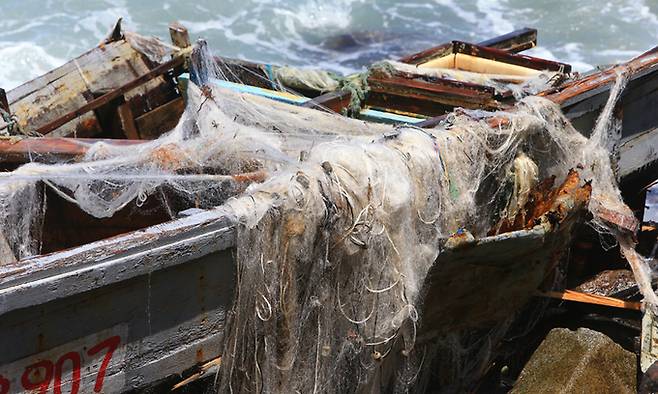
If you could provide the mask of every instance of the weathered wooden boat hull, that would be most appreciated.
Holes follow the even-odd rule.
[[[214,210],[75,248],[18,262],[0,269],[0,337],[5,338],[0,355],[0,379],[12,393],[23,390],[26,381],[39,382],[36,372],[47,378],[49,387],[59,383],[68,390],[76,376],[75,368],[81,372],[79,383],[81,392],[91,392],[102,375],[102,389],[109,392],[143,388],[221,355],[224,320],[231,305],[234,291],[235,267],[232,250],[235,243],[235,225],[219,210]],[[527,302],[558,258],[570,236],[571,224],[553,227],[546,225],[477,240],[473,244],[457,246],[444,252],[427,279],[423,315],[423,330],[418,340],[427,342],[438,334],[490,324],[514,311]],[[100,344],[102,351],[91,354],[89,350]],[[106,340],[116,340],[109,348]]]
[[[626,177],[658,160],[658,113],[654,110],[658,102],[658,48],[654,48],[632,60],[619,66],[583,78],[563,87],[557,92],[547,94],[546,97],[560,105],[567,116],[578,130],[587,136],[593,129],[596,121],[609,96],[610,90],[620,73],[628,73],[628,82],[615,109],[614,117],[621,121],[621,139],[617,145],[618,173],[620,178]]]
[[[234,236],[233,226],[219,213],[209,213],[175,221],[136,232],[26,261],[2,269],[0,291],[0,338],[0,390],[11,393],[24,391],[32,383],[46,382],[50,390],[61,384],[63,390],[70,390],[76,383],[82,392],[104,391],[117,392],[146,387],[168,376],[175,375],[220,354],[223,325],[226,312],[231,303],[235,276],[231,253]]]

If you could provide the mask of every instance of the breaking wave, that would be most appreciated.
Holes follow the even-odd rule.
[[[521,0],[435,0],[431,2],[416,0],[340,0],[329,2],[314,0],[256,0],[228,1],[200,0],[195,3],[147,0],[137,2],[124,0],[90,2],[81,0],[32,2],[5,0],[0,5],[0,49],[1,53],[0,87],[11,88],[96,45],[120,15],[127,28],[166,39],[168,22],[181,19],[195,37],[204,37],[224,55],[280,64],[320,67],[347,74],[379,60],[409,53],[453,39],[475,42],[526,26],[540,29],[539,46],[527,53],[571,63],[577,71],[586,71],[599,64],[609,64],[624,60],[658,44],[658,2],[619,0],[602,1],[581,0],[576,7],[568,0],[526,2]]]

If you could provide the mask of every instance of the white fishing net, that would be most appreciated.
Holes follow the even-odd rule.
[[[187,107],[178,127],[158,140],[126,148],[99,143],[88,147],[87,155],[78,162],[49,165],[30,163],[0,177],[1,229],[18,258],[38,252],[38,224],[46,202],[37,195],[42,184],[95,217],[108,217],[129,204],[142,204],[165,186],[190,206],[209,208],[218,205],[238,223],[236,252],[237,280],[234,302],[227,319],[219,385],[223,392],[314,392],[407,391],[421,388],[431,379],[429,366],[453,364],[440,381],[458,388],[465,379],[464,371],[483,371],[480,365],[466,369],[466,359],[487,360],[509,322],[503,322],[486,332],[451,333],[418,346],[424,282],[448,238],[457,233],[482,239],[503,220],[514,218],[528,203],[532,190],[545,178],[563,182],[572,168],[580,171],[580,179],[591,181],[593,223],[600,229],[616,232],[626,253],[632,254],[632,237],[597,215],[596,203],[624,210],[606,149],[614,128],[606,111],[589,140],[574,130],[555,104],[539,97],[526,97],[508,112],[490,113],[464,111],[452,114],[434,130],[371,124],[309,109],[293,107],[215,87],[189,85]],[[193,73],[200,84],[222,76],[209,55],[202,55]],[[624,84],[621,75],[605,111],[611,110]],[[633,266],[640,283],[646,280],[643,261]],[[650,285],[642,291],[649,302],[655,297]]]
[[[323,93],[333,91],[339,88],[341,77],[323,70],[309,69],[304,69],[287,66],[277,67],[273,69],[274,79],[279,83],[287,87],[297,90],[309,90]]]

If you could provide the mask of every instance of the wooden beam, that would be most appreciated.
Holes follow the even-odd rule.
[[[394,98],[387,99],[388,108],[430,116],[444,113],[447,108],[441,108],[438,112],[435,104],[452,107],[479,108],[495,108],[499,105],[494,98],[494,92],[492,88],[481,87],[475,88],[460,82],[439,79],[431,82],[394,76],[385,78],[370,76],[368,80],[369,91],[368,100],[368,105],[375,105],[372,101],[376,101],[378,95],[396,96],[402,98],[410,98],[415,100],[414,108],[400,108]]]
[[[632,74],[629,81],[646,74],[658,70],[658,46],[629,61],[629,62],[595,73],[589,75],[585,77],[566,84],[560,87],[557,92],[553,91],[544,92],[539,94],[550,100],[563,106],[569,106],[609,89],[616,80],[618,73],[631,72]]]
[[[60,117],[42,126],[36,130],[40,134],[44,135],[52,131],[74,119],[88,112],[96,109],[125,94],[127,92],[138,87],[151,80],[163,74],[176,67],[183,65],[185,59],[181,56],[178,56],[173,59],[156,67],[147,73],[127,83],[112,91],[92,100],[83,106]]]
[[[606,306],[625,309],[637,310],[641,310],[641,303],[639,302],[627,301],[615,298],[579,292],[571,290],[567,290],[563,291],[550,291],[539,294],[540,296],[563,300],[590,304]]]
[[[430,59],[443,56],[452,52],[452,43],[446,43],[422,51],[417,53],[400,58],[399,61],[403,63],[413,64],[417,65],[425,62]]]
[[[77,138],[25,138],[17,141],[8,139],[0,139],[0,163],[11,163],[18,164],[33,161],[56,161],[66,159],[72,159],[84,155],[87,151],[90,145],[97,142],[103,142],[111,145],[126,146],[145,143],[147,141],[139,140],[103,139]]]

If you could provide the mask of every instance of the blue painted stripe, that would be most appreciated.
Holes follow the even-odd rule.
[[[402,123],[413,124],[421,122],[425,119],[411,117],[403,115],[387,112],[369,109],[365,109],[360,112],[359,116],[365,120],[373,119],[377,120],[381,122],[390,123]]]
[[[263,97],[290,104],[300,105],[311,99],[301,96],[294,96],[286,94],[282,94],[279,92],[258,87],[247,85],[216,79],[211,79],[210,82],[219,87],[226,88],[238,92],[251,94]]]
[[[296,96],[282,93],[275,91],[253,86],[241,84],[212,78],[210,82],[217,86],[238,92],[251,94],[292,105],[300,105],[310,100],[309,98],[301,96]],[[411,117],[403,115],[370,109],[365,109],[360,112],[360,119],[386,123],[401,123],[414,124],[422,121],[425,119]],[[189,79],[189,74],[183,74],[178,78]]]

